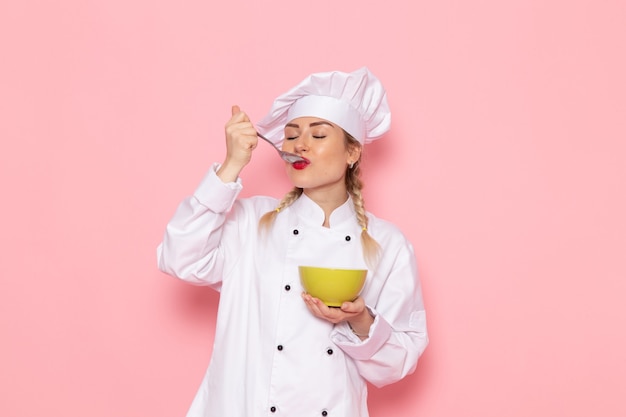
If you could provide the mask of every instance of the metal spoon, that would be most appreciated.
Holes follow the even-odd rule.
[[[307,159],[296,154],[284,151],[280,149],[271,141],[258,132],[257,131],[257,136],[272,145],[277,151],[283,160],[289,163],[302,162],[310,163]]]

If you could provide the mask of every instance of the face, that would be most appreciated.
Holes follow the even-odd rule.
[[[288,164],[287,169],[288,176],[295,186],[302,188],[307,192],[336,190],[345,194],[345,178],[346,170],[349,164],[358,160],[360,153],[360,148],[347,146],[344,131],[338,126],[323,119],[311,117],[300,117],[289,122],[285,128],[285,139],[282,146],[283,150],[295,153],[308,159],[311,163],[306,165]]]

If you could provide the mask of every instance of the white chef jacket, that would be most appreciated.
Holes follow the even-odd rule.
[[[236,198],[242,188],[241,180],[224,184],[215,173],[219,164],[214,164],[193,195],[182,202],[167,226],[163,241],[157,251],[159,268],[164,272],[194,284],[211,286],[220,292],[220,298],[212,358],[207,371],[188,413],[187,417],[245,417],[266,416],[311,417],[368,417],[366,380],[379,387],[399,380],[413,371],[428,342],[424,307],[412,245],[395,226],[370,214],[368,231],[382,247],[381,259],[375,270],[369,270],[361,295],[375,318],[367,339],[362,341],[352,333],[347,323],[333,324],[312,315],[301,298],[302,289],[298,272],[298,265],[366,269],[360,239],[361,232],[351,199],[331,213],[330,227],[323,227],[324,214],[321,208],[304,194],[290,206],[279,213],[274,224],[265,235],[258,231],[259,217],[277,207],[278,201],[271,197]]]

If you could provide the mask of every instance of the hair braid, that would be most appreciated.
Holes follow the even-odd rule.
[[[271,211],[266,213],[260,218],[259,223],[259,227],[261,231],[265,231],[269,229],[274,222],[276,217],[280,211],[289,206],[301,195],[303,191],[302,188],[295,187],[285,195],[279,203],[278,207]]]
[[[372,236],[368,233],[369,219],[367,216],[361,191],[363,187],[363,183],[360,179],[360,160],[357,161],[352,169],[348,169],[346,176],[346,184],[347,190],[352,198],[357,218],[358,224],[362,227],[361,238],[364,258],[369,267],[372,268],[377,264],[380,253],[380,246]]]

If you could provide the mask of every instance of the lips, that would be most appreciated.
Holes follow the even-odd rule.
[[[308,160],[306,161],[298,161],[293,163],[292,165],[294,169],[299,170],[305,169],[310,163]]]

